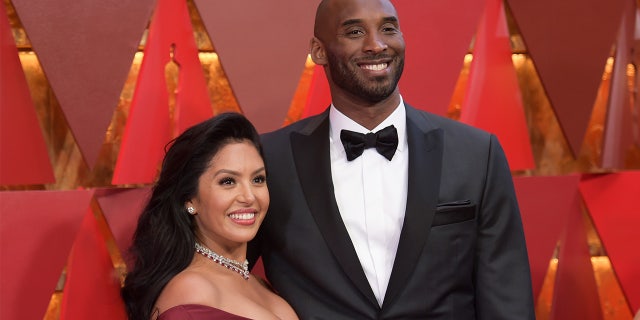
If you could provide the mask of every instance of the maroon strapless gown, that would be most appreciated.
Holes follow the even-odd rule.
[[[207,320],[211,319],[220,320],[251,320],[251,319],[229,313],[225,311],[208,306],[193,304],[188,304],[184,305],[179,305],[168,309],[158,316],[157,320]]]

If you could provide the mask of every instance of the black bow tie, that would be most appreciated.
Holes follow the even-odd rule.
[[[340,138],[345,149],[348,161],[352,161],[361,155],[366,148],[375,148],[382,155],[389,160],[393,159],[398,143],[397,129],[392,125],[391,125],[375,133],[371,133],[364,134],[346,130],[341,130]]]

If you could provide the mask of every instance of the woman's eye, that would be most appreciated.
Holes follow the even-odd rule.
[[[235,180],[232,178],[228,177],[220,180],[219,183],[221,185],[231,185],[235,183]]]
[[[260,176],[256,176],[253,180],[253,183],[257,184],[261,184],[266,182],[266,176],[262,175],[258,175]]]

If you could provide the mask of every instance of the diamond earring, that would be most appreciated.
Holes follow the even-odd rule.
[[[190,207],[187,207],[187,211],[189,214],[193,214],[197,211],[191,206],[188,206]]]

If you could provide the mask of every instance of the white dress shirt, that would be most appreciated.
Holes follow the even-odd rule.
[[[362,155],[352,161],[348,161],[340,137],[340,133],[342,129],[365,133],[370,131],[344,115],[332,105],[329,112],[330,122],[330,152],[332,177],[337,205],[366,276],[380,306],[382,305],[394,262],[405,213],[408,183],[408,148],[406,134],[406,113],[404,104],[402,99],[394,112],[371,132],[376,132],[390,125],[395,125],[398,135],[398,147],[391,161],[378,153],[375,148],[365,149]]]

